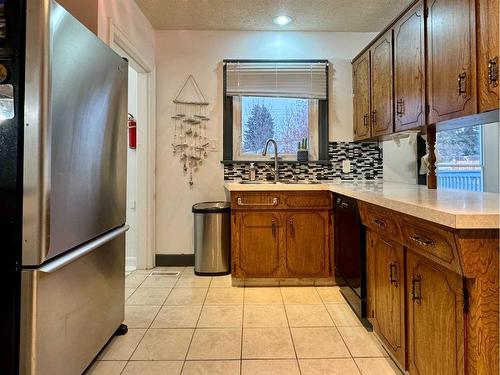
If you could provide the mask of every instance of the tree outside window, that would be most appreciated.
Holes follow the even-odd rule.
[[[297,152],[299,142],[304,138],[309,139],[309,100],[305,99],[287,98],[251,97],[242,97],[242,151],[247,154],[260,154],[267,139],[273,138],[277,141],[280,154],[293,155]]]

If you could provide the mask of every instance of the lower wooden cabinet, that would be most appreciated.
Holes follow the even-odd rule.
[[[498,375],[498,318],[499,314],[498,283],[498,260],[499,230],[458,230],[442,226],[360,201],[358,205],[363,223],[367,229],[367,265],[368,317],[373,324],[374,330],[402,369],[412,375],[455,375],[470,374]]]
[[[290,192],[256,193],[252,192],[244,193],[240,192],[232,196],[233,207],[232,214],[232,276],[236,278],[324,278],[332,276],[331,252],[332,246],[332,207],[331,194],[327,192],[309,193]]]
[[[281,242],[280,235],[281,222],[280,215],[270,212],[243,212],[234,212],[233,217],[232,240],[233,275],[236,277],[278,277],[280,270],[280,246]]]
[[[411,374],[426,375],[452,375],[465,373],[464,358],[464,323],[464,307],[463,284],[461,276],[438,265],[434,262],[409,250],[407,256],[407,283],[409,292],[407,301],[408,313],[407,334],[408,338],[408,369]]]
[[[387,348],[393,355],[402,369],[407,369],[411,375],[459,375],[465,373],[464,352],[465,337],[464,332],[464,301],[462,276],[439,265],[433,261],[410,250],[371,230],[367,230],[367,260],[369,311],[369,318],[376,332]]]
[[[329,243],[331,241],[329,220],[330,222],[330,213],[327,211],[297,211],[284,214],[286,230],[285,249],[285,257],[286,261],[285,266],[287,275],[291,277],[327,277],[330,275],[328,262],[329,258],[328,254],[330,250]]]
[[[367,257],[369,261],[367,266],[369,298],[370,317],[375,330],[398,361],[403,369],[405,365],[405,302],[404,247],[384,238],[375,232],[367,230]]]

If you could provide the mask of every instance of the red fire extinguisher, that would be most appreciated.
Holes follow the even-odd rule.
[[[129,143],[129,148],[132,149],[136,149],[137,137],[137,128],[136,119],[129,113],[128,123]]]

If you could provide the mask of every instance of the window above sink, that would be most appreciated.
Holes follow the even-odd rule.
[[[223,162],[232,162],[269,161],[271,157],[263,157],[261,153],[267,138],[276,139],[278,146],[279,158],[286,162],[296,162],[299,144],[304,138],[307,145],[309,162],[328,162],[328,61],[324,60],[224,60],[224,119],[223,142]]]

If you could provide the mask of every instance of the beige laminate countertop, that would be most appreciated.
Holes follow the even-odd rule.
[[[229,191],[302,191],[325,190],[337,193],[436,223],[453,228],[462,229],[498,229],[500,225],[500,194],[470,192],[446,189],[428,190],[425,186],[378,181],[362,181],[352,182],[336,181],[314,185],[302,184],[298,185],[280,184],[247,185],[234,182],[229,182],[224,184],[225,189]]]

